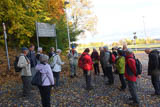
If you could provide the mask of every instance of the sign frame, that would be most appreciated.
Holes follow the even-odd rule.
[[[58,46],[57,42],[56,29],[55,30],[56,25],[54,24],[44,23],[36,22],[36,28],[37,42],[38,48],[40,44],[39,41],[39,37],[51,37],[55,38],[56,48],[57,50]]]

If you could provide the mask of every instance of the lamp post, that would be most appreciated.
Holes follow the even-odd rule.
[[[67,10],[68,9],[65,10],[66,14],[67,26],[68,37],[69,45],[69,49],[71,49],[70,38],[70,33],[68,21]],[[67,1],[64,2],[65,6],[66,5],[70,3]]]
[[[146,30],[145,17],[146,16],[142,16],[143,20],[144,30],[145,37],[147,38]]]

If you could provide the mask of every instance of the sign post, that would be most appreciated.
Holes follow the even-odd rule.
[[[39,37],[55,37],[56,38],[55,43],[56,41],[56,49],[58,46],[57,47],[57,42],[56,33],[55,24],[42,23],[36,22],[36,28],[37,38],[37,42],[38,48],[40,43],[39,42]]]
[[[4,35],[5,43],[6,53],[8,65],[8,69],[10,72],[10,63],[8,51],[7,38],[6,27],[4,22],[3,24]]]
[[[134,37],[134,42],[135,50],[137,53],[136,43],[137,35],[136,37],[136,32],[133,33],[134,35],[133,39]]]

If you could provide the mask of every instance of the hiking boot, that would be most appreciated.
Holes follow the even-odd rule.
[[[74,77],[78,77],[75,73],[74,76]]]
[[[139,102],[131,102],[127,104],[132,105],[138,107],[139,106]]]
[[[112,85],[114,84],[109,82],[107,83],[105,84],[107,85]]]
[[[125,91],[126,90],[122,88],[118,88],[120,92],[121,91]]]
[[[91,87],[88,87],[85,89],[89,91],[93,89],[92,85]]]
[[[133,98],[131,97],[127,100],[133,101]]]
[[[74,78],[75,77],[71,75],[70,78]]]

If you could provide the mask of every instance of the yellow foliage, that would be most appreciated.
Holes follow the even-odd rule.
[[[55,17],[53,18],[59,19],[64,13],[64,8],[63,10],[64,4],[63,0],[49,0],[48,3],[48,9],[52,17]]]

